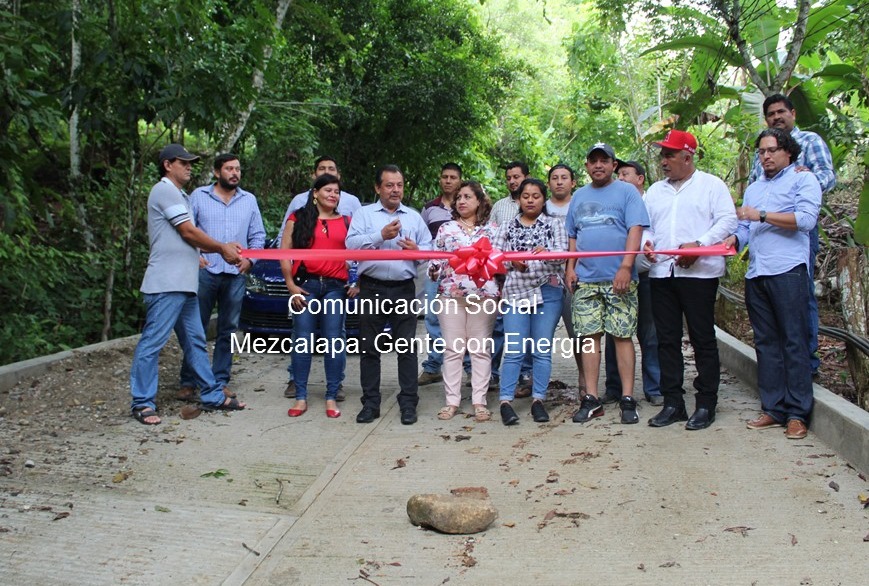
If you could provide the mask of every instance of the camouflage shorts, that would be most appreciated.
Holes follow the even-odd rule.
[[[574,326],[577,336],[588,336],[604,332],[619,338],[628,338],[634,335],[637,327],[638,306],[637,281],[632,281],[628,292],[621,295],[614,294],[612,282],[586,283],[578,283],[572,300],[572,311]]]

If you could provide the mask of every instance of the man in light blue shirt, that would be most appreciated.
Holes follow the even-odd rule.
[[[745,297],[754,334],[758,368],[758,387],[761,395],[762,415],[747,424],[749,429],[762,429],[787,424],[786,437],[800,440],[807,435],[807,423],[814,403],[810,362],[809,315],[799,309],[806,307],[811,293],[807,276],[809,258],[809,233],[816,226],[821,200],[821,186],[814,174],[797,172],[796,165],[801,148],[793,135],[777,127],[762,131],[756,143],[758,154],[765,176],[748,186],[744,196],[744,204],[738,211],[739,224],[736,233],[724,241],[728,246],[749,247],[749,263],[745,284]]]
[[[794,163],[797,171],[809,171],[814,174],[819,183],[824,194],[833,189],[836,184],[836,177],[830,150],[822,138],[816,133],[802,130],[795,126],[796,111],[790,99],[782,94],[775,94],[766,98],[763,104],[763,111],[768,128],[778,128],[790,134],[800,147],[800,153]],[[817,300],[814,295],[814,277],[815,261],[819,248],[819,230],[817,224],[809,234],[810,242],[810,256],[808,264],[809,285],[811,294],[808,301],[810,332],[811,365],[813,374],[817,372],[821,361],[818,354],[818,333],[819,321]],[[753,167],[749,177],[750,184],[765,174],[761,164],[760,157],[755,156]]]
[[[399,387],[398,400],[402,424],[409,425],[417,421],[416,409],[418,401],[417,358],[416,350],[411,343],[415,337],[417,317],[407,306],[415,297],[416,261],[411,260],[361,261],[358,268],[360,292],[357,298],[362,309],[360,319],[360,376],[363,395],[361,400],[363,407],[357,417],[358,423],[370,423],[380,416],[381,395],[380,390],[381,354],[384,350],[380,336],[387,321],[391,324],[393,341],[398,344],[406,343],[408,347],[397,351]],[[432,245],[431,233],[419,213],[401,204],[404,194],[404,180],[402,171],[396,165],[385,165],[376,172],[375,189],[380,201],[358,210],[350,226],[346,241],[347,249],[412,250],[430,250]],[[405,310],[395,310],[403,306]]]
[[[190,196],[190,204],[195,224],[207,234],[216,240],[240,242],[245,249],[260,249],[264,247],[265,233],[262,217],[255,196],[239,187],[241,168],[239,158],[230,152],[216,156],[214,163],[215,184],[197,188]],[[220,254],[204,252],[200,261],[198,299],[203,328],[207,329],[215,303],[218,311],[216,338],[212,362],[212,369],[215,380],[222,385],[226,396],[235,396],[228,388],[232,367],[231,335],[237,330],[245,288],[246,276],[253,265],[253,260],[244,258],[238,266],[227,263]],[[183,360],[180,374],[180,388],[176,398],[187,401],[195,400],[197,392],[194,373],[188,361]]]
[[[312,176],[312,180],[318,178],[319,176],[328,173],[340,179],[342,178],[336,160],[329,156],[321,156],[315,161]],[[337,211],[344,216],[352,216],[362,206],[357,196],[341,190]],[[307,203],[310,195],[310,189],[294,196],[289,205],[282,221],[281,228],[278,233],[278,247],[280,244],[280,239],[283,233],[286,222],[290,215],[304,207]]]

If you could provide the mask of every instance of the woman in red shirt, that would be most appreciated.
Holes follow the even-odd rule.
[[[292,366],[296,389],[296,402],[288,412],[289,417],[299,417],[307,411],[307,384],[314,350],[323,351],[326,379],[326,416],[332,418],[340,417],[336,399],[343,377],[346,363],[344,332],[344,303],[347,295],[354,296],[357,290],[346,291],[349,270],[345,260],[280,260],[290,297],[290,310],[293,314],[294,354]],[[350,219],[337,212],[341,186],[337,176],[326,174],[316,177],[306,206],[290,216],[283,231],[281,247],[285,249],[300,248],[324,250],[345,250],[345,240]]]

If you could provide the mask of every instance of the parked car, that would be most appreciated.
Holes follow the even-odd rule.
[[[258,260],[248,275],[242,306],[239,325],[240,329],[255,336],[266,337],[285,337],[292,335],[292,317],[289,311],[289,303],[290,295],[279,262],[275,260]],[[359,314],[348,312],[345,322],[347,337],[359,337]],[[273,240],[267,243],[267,248],[274,248],[277,241]],[[352,307],[355,302],[350,299],[348,307]]]

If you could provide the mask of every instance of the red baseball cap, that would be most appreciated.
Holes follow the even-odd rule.
[[[657,146],[677,150],[685,150],[692,154],[695,154],[698,144],[696,138],[690,133],[678,130],[670,130],[663,141],[652,143]]]

